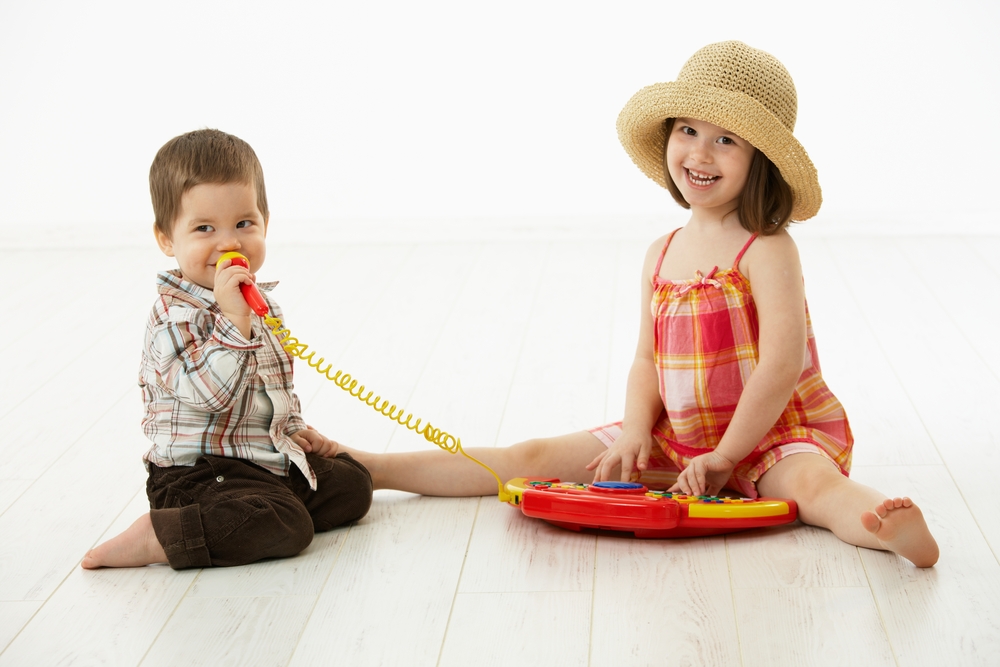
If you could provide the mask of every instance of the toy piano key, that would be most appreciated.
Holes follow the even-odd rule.
[[[527,516],[540,519],[570,530],[592,529],[628,532],[639,538],[662,538],[707,536],[790,523],[797,518],[797,506],[793,500],[768,498],[740,499],[711,496],[694,496],[650,490],[640,483],[598,482],[593,484],[565,483],[556,479],[516,478],[505,485],[512,505],[519,508]]]

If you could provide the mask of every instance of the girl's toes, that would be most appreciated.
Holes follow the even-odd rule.
[[[881,520],[874,512],[866,511],[862,513],[860,518],[863,526],[869,533],[876,533],[879,529],[881,525]]]

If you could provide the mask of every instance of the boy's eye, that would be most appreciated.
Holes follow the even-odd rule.
[[[237,228],[243,228],[251,226],[253,224],[252,221],[246,220],[244,220],[237,223]]]
[[[194,231],[201,232],[207,232],[212,231],[212,227],[209,225],[200,225],[194,229],[196,230]]]

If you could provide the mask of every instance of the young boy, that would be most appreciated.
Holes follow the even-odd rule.
[[[306,547],[315,533],[364,517],[373,499],[370,473],[335,443],[304,424],[292,381],[292,360],[245,302],[239,285],[251,282],[264,261],[268,210],[261,166],[252,148],[237,137],[215,130],[199,130],[172,139],[159,150],[150,169],[150,187],[155,217],[154,235],[162,252],[176,259],[179,269],[158,273],[158,297],[148,322],[139,381],[145,406],[143,429],[153,444],[144,457],[148,471],[147,492],[151,510],[123,533],[87,552],[82,568],[129,567],[168,562],[173,569],[247,564],[261,559],[294,556]],[[247,256],[250,269],[224,262],[215,268],[221,254],[233,251]],[[266,296],[272,316],[282,317],[277,304]],[[275,283],[258,285],[265,294]]]

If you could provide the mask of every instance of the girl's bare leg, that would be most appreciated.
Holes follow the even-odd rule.
[[[86,569],[97,569],[103,567],[137,567],[157,563],[167,563],[166,554],[156,538],[149,513],[140,517],[124,532],[89,551],[82,560],[81,566]]]
[[[374,489],[396,489],[425,495],[442,496],[479,496],[497,494],[497,481],[489,472],[460,454],[453,454],[439,450],[399,453],[375,454],[341,446],[340,451],[346,451],[367,468],[372,476]],[[471,455],[493,469],[504,483],[516,477],[555,477],[566,481],[591,482],[594,474],[585,467],[606,447],[590,432],[579,432],[558,437],[529,440],[509,447],[499,448],[477,448],[465,450]]]
[[[930,567],[938,561],[939,549],[918,507],[908,498],[889,498],[873,489],[844,477],[830,461],[819,455],[802,453],[783,458],[763,475],[756,485],[761,496],[793,499],[797,502],[801,522],[829,529],[844,542],[867,548],[892,551],[906,558],[919,567]]]

